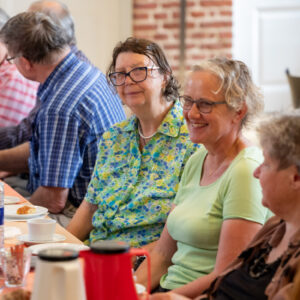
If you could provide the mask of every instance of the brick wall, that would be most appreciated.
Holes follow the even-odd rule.
[[[232,0],[186,0],[186,28],[185,51],[185,65],[187,70],[189,69],[200,60],[216,56],[231,56],[232,44]],[[143,37],[155,41],[163,48],[174,71],[178,76],[180,52],[179,48],[180,42],[180,0],[133,0],[133,35],[137,37]]]

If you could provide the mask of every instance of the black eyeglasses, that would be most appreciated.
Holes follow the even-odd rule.
[[[148,74],[148,70],[156,70],[160,68],[158,67],[137,67],[126,73],[127,72],[114,72],[109,74],[110,81],[111,81],[114,86],[120,86],[124,84],[125,84],[126,77],[129,76],[133,82],[134,81],[136,83],[142,82],[142,81],[146,80]]]
[[[15,63],[14,62],[14,59],[18,58],[16,57],[18,56],[14,56],[12,57],[7,57],[6,60],[8,62],[11,64]]]
[[[215,105],[222,104],[226,104],[226,101],[218,101],[216,102],[204,99],[194,100],[191,97],[187,96],[180,96],[179,99],[181,104],[183,108],[183,110],[187,111],[191,110],[192,107],[195,102],[197,108],[199,112],[204,113],[210,113]]]

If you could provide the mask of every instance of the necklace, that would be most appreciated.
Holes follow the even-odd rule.
[[[148,136],[144,136],[141,131],[140,124],[138,124],[138,132],[141,138],[142,137],[144,139],[149,139],[153,137],[157,132],[156,130],[152,135]]]

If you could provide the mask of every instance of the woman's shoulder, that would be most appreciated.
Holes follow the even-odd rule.
[[[247,147],[241,150],[239,154],[236,157],[231,164],[233,168],[249,166],[253,166],[255,167],[262,163],[263,159],[263,155],[261,149],[255,146],[250,146],[252,147]]]

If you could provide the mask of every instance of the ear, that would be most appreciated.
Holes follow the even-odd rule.
[[[293,188],[298,190],[300,193],[300,175],[298,171],[298,168],[296,166],[292,166],[292,186]]]
[[[235,115],[234,120],[235,123],[240,123],[241,121],[245,116],[248,110],[245,101],[242,105],[242,106],[239,110],[235,111]]]
[[[23,67],[26,71],[31,71],[34,67],[33,63],[29,61],[29,60],[24,57],[20,57],[19,60]]]

